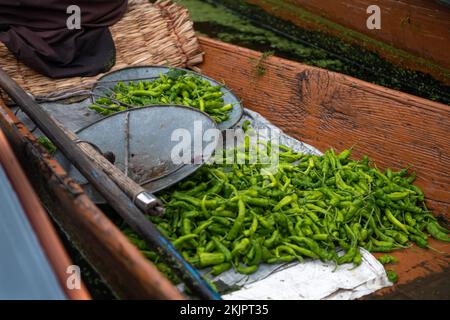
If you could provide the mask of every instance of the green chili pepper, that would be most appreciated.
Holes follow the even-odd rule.
[[[411,214],[410,212],[406,212],[405,215],[405,219],[409,226],[414,227],[416,224],[416,220],[412,218]],[[409,228],[408,229],[409,231]]]
[[[362,228],[360,235],[360,239],[361,241],[365,241],[367,239],[368,235],[368,230],[364,228],[363,230]]]
[[[217,182],[208,190],[206,194],[219,194],[222,189],[224,185],[222,182],[219,181]]]
[[[228,210],[223,210],[225,209],[219,210],[215,209],[217,210],[212,211],[211,214],[213,216],[217,216],[231,218],[236,218],[236,213],[232,211]]]
[[[293,200],[293,197],[289,195],[287,196],[286,196],[281,200],[280,201],[273,209],[273,211],[278,211],[283,207],[290,204]]]
[[[436,219],[431,220],[434,222],[436,228],[443,233],[448,234],[450,233],[450,230],[440,225],[439,224]]]
[[[336,262],[339,266],[341,264],[353,262],[353,260],[355,257],[355,256],[359,250],[356,246],[352,246],[345,254],[337,258]]]
[[[387,271],[386,270],[387,276],[390,282],[396,283],[398,280],[398,276],[396,272],[392,270],[388,270]]]
[[[195,234],[199,234],[209,227],[214,221],[212,220],[208,220],[203,222],[192,232]]]
[[[326,215],[327,213],[328,215],[328,211],[320,207],[310,203],[307,203],[306,206],[308,209],[316,211]],[[310,218],[314,220],[312,221],[317,221],[321,220],[316,216],[314,216]]]
[[[273,230],[274,228],[274,226],[267,221],[268,220],[263,217],[264,216],[257,215],[257,218],[259,222],[265,229],[269,230]]]
[[[223,245],[221,241],[216,237],[212,237],[212,240],[215,246],[224,256],[224,260],[227,262],[231,261],[232,255],[231,253],[225,245]]]
[[[240,264],[236,269],[236,271],[242,274],[246,274],[247,275],[255,273],[257,271],[258,267],[257,265],[248,266],[244,266]]]
[[[351,155],[351,151],[350,149],[346,149],[342,151],[337,157],[338,160],[341,161],[347,160]]]
[[[407,192],[392,192],[394,193],[387,194],[386,197],[387,197],[391,200],[398,200],[403,199],[409,196],[409,193]]]
[[[296,237],[290,236],[292,237],[288,237],[298,243],[304,243],[308,246],[310,250],[320,257],[323,261],[328,259],[328,252],[325,251],[327,250],[322,250],[317,242],[312,239],[305,237]]]
[[[261,244],[257,240],[253,239],[252,238],[251,244],[252,242],[252,248],[254,252],[254,254],[252,258],[248,263],[248,265],[259,265],[262,259],[263,253]]]
[[[385,255],[381,256],[377,259],[379,260],[381,264],[386,265],[384,264],[398,263],[398,259],[390,255]]]
[[[212,232],[213,234],[220,235],[226,235],[228,232],[230,230],[222,225],[216,224],[214,223],[209,226],[208,225],[208,230]]]
[[[428,243],[427,239],[416,235],[410,235],[409,237],[418,247],[423,248],[428,248]]]
[[[277,230],[275,230],[270,238],[265,240],[263,245],[269,248],[270,248],[276,245],[280,240],[279,235],[279,231]]]
[[[401,244],[406,244],[408,241],[408,236],[407,236],[400,232],[398,232],[394,235],[394,239]]]
[[[227,236],[227,240],[232,240],[237,237],[238,234],[241,229],[245,219],[246,210],[245,207],[245,203],[240,199],[239,198],[238,205],[238,215],[230,231]]]
[[[227,262],[223,262],[225,263],[218,264],[213,266],[212,269],[211,273],[215,276],[217,276],[226,271],[230,269],[231,269],[231,263]]]
[[[268,207],[272,205],[272,204],[271,200],[267,199],[259,198],[255,198],[243,195],[241,198],[247,203],[251,205],[253,205],[263,207]]]
[[[372,245],[367,249],[371,252],[380,252],[387,253],[392,252],[395,248],[394,249],[393,245],[387,246],[378,246]]]
[[[407,227],[411,234],[413,234],[422,238],[427,239],[428,236],[420,230],[418,229],[420,228],[414,228],[410,226],[407,226]],[[424,228],[426,227],[425,225]],[[410,234],[409,236],[411,236]]]
[[[270,259],[274,258],[274,256],[269,249],[264,246],[261,246],[262,256],[262,261],[266,262]]]
[[[184,244],[190,240],[195,238],[199,236],[196,234],[189,234],[180,237],[173,242],[173,246],[176,248],[179,248]]]
[[[315,240],[323,241],[327,241],[329,239],[329,235],[324,233],[322,234],[315,234],[311,237]]]
[[[409,234],[409,232],[405,225],[404,225],[398,220],[395,217],[389,209],[386,209],[386,215],[390,222],[398,228],[405,232],[407,234]]]
[[[417,194],[418,198],[419,201],[423,201],[425,200],[425,196],[422,190],[418,187],[414,185],[409,185],[408,188],[413,191]],[[415,179],[415,176],[414,177]]]
[[[190,219],[186,218],[183,218],[182,227],[182,233],[183,235],[187,235],[191,233],[192,228],[192,224]]]
[[[134,106],[140,106],[148,104],[166,104],[173,103],[178,104],[182,103],[202,110],[208,112],[217,108],[225,113],[220,117],[220,121],[226,121],[229,117],[228,112],[231,111],[230,105],[224,105],[223,93],[220,90],[221,86],[214,86],[210,83],[199,78],[188,74],[180,74],[175,77],[168,77],[161,75],[158,79],[151,81],[143,81],[135,82],[131,81],[127,84],[119,81],[112,89],[113,93],[110,98],[103,97],[96,100],[95,102],[113,107],[113,100],[122,103],[131,104]],[[173,70],[174,74],[180,70]],[[126,107],[119,107],[126,109]]]
[[[199,256],[199,263],[201,268],[203,268],[209,266],[217,265],[221,264],[225,262],[225,257],[223,253],[210,253],[204,252],[206,253],[200,253]]]
[[[355,191],[354,188],[351,187],[345,183],[341,176],[339,171],[335,173],[336,182],[336,186],[340,189],[346,191],[354,192]]]
[[[356,252],[352,261],[355,266],[358,266],[362,264],[362,256],[359,249],[356,249]]]
[[[285,241],[285,245],[291,248],[296,252],[304,256],[306,256],[315,259],[319,259],[319,256],[310,250],[307,249],[290,243],[286,243]]]
[[[202,200],[200,200],[194,197],[179,192],[175,192],[174,194],[173,192],[173,197],[176,199],[182,200],[192,204],[197,207],[201,208],[202,206]],[[205,206],[209,208],[218,206],[218,204],[217,200],[208,200],[204,201],[204,206]]]
[[[236,244],[231,253],[231,254],[234,258],[234,256],[240,254],[244,254],[248,248],[250,244],[250,240],[247,238],[243,238],[240,242]]]
[[[215,215],[210,218],[211,221],[216,222],[222,225],[227,226],[231,225],[231,223],[232,219],[229,218],[216,215]]]
[[[289,255],[296,255],[294,250],[290,247],[286,245],[280,245],[275,248],[275,255],[278,257],[283,256],[279,253],[283,252],[287,253]]]
[[[205,248],[205,252],[212,252],[215,248],[216,247],[213,241],[212,240],[208,242]]]
[[[371,238],[372,243],[376,246],[381,247],[389,247],[389,246],[393,247],[393,242],[385,241],[380,241],[373,238]]]
[[[253,218],[252,223],[249,229],[244,231],[244,235],[247,237],[249,237],[253,235],[257,230],[258,226],[258,220],[256,214],[253,214]]]
[[[185,192],[186,195],[194,196],[199,194],[207,189],[207,183],[203,183],[205,182],[198,184],[197,186],[191,189],[190,190]],[[176,195],[173,196],[176,198]]]
[[[291,262],[296,259],[297,259],[297,257],[293,255],[284,255],[286,256],[281,256],[268,259],[267,262],[269,264],[282,263],[286,263]]]
[[[436,223],[432,222],[429,222],[426,227],[427,231],[429,232],[431,236],[437,240],[443,241],[446,242],[450,242],[450,238],[447,234],[443,232],[438,228]]]

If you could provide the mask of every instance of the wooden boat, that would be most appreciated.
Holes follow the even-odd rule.
[[[380,168],[400,168],[412,163],[418,174],[417,184],[426,192],[428,206],[439,216],[444,225],[450,221],[450,106],[444,105],[372,84],[347,76],[275,57],[262,58],[262,53],[202,37],[200,41],[205,54],[203,64],[198,65],[204,74],[226,83],[242,100],[246,107],[260,113],[290,135],[322,150],[331,147],[341,150],[356,144],[354,156],[369,155]],[[42,200],[55,220],[115,293],[121,298],[142,298],[179,299],[178,293],[126,238],[104,213],[91,202],[81,187],[72,181],[58,163],[47,154],[29,131],[0,100],[0,125],[13,146],[18,157]],[[395,252],[402,262],[392,268],[399,273],[399,282],[394,286],[372,294],[371,298],[396,296],[422,299],[433,286],[448,285],[450,259],[448,255],[418,248]],[[450,244],[431,240],[431,245],[439,251],[450,252]],[[448,295],[448,286],[445,290],[434,290]],[[421,290],[410,290],[419,286]]]
[[[450,56],[448,55],[450,30],[450,6],[448,1],[438,1],[410,0],[406,1],[382,0],[378,1],[362,0],[329,1],[323,0],[310,1],[306,0],[289,0],[285,1],[269,0],[245,0],[245,2],[258,6],[273,15],[303,28],[315,31],[319,30],[340,38],[348,42],[357,44],[379,54],[391,62],[430,74],[448,84],[450,83]],[[367,9],[373,5],[377,5],[380,10],[381,29],[368,29],[366,22],[373,11]]]

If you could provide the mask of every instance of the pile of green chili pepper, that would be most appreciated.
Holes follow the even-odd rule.
[[[222,164],[204,165],[193,176],[158,196],[165,202],[166,214],[162,217],[149,217],[190,263],[201,269],[209,266],[214,276],[232,268],[243,275],[257,272],[259,264],[301,261],[306,258],[333,261],[338,265],[349,263],[360,265],[362,261],[359,247],[363,247],[371,252],[386,252],[409,247],[412,242],[423,248],[427,248],[429,235],[441,241],[450,241],[449,231],[438,224],[437,220],[425,206],[423,191],[414,185],[415,173],[409,174],[409,167],[396,172],[389,169],[383,172],[374,167],[367,156],[358,161],[350,159],[351,149],[337,154],[331,149],[321,156],[300,153],[280,145],[278,171],[274,173],[266,172],[263,164]],[[153,261],[158,261],[156,254],[148,251],[143,243],[131,231],[127,230],[130,239]],[[234,149],[235,158],[246,157],[245,151]],[[268,153],[271,145],[266,144]]]
[[[191,106],[209,114],[215,122],[220,123],[229,119],[229,113],[233,108],[233,104],[224,104],[223,93],[220,86],[214,86],[209,82],[191,73],[181,70],[172,70],[165,74],[160,74],[159,78],[152,81],[146,81],[130,82],[126,84],[122,82],[118,82],[106,96],[98,98],[89,108],[105,116],[121,111],[127,110],[128,108],[158,104],[173,104]]]

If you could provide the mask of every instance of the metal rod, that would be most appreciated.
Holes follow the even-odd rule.
[[[221,299],[220,295],[201,277],[197,270],[188,263],[174,247],[142,213],[138,208],[118,186],[112,181],[108,175],[95,166],[71,139],[52,121],[47,113],[0,67],[0,85],[15,103],[35,122],[42,132],[54,142],[57,147],[87,179],[91,183],[133,230],[139,234],[152,249],[156,250],[171,269],[175,272],[191,291],[202,299]]]

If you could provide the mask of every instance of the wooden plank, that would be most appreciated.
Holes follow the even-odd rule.
[[[140,252],[125,236],[90,200],[79,185],[73,181],[56,161],[49,156],[27,129],[0,100],[0,127],[4,132],[14,149],[35,189],[58,225],[66,232],[69,238],[112,289],[120,298],[131,299],[184,299],[179,292]]]
[[[316,30],[320,30],[359,44],[373,50],[389,60],[421,71],[430,73],[449,84],[450,60],[448,53],[450,46],[450,9],[433,1],[425,0],[344,0],[335,1],[319,0],[312,1],[306,0],[289,0],[285,1],[267,0],[247,0],[245,1],[259,6],[271,14],[291,22],[301,27]],[[381,14],[381,29],[367,29],[366,22],[369,15],[366,11],[370,5],[379,5]],[[388,47],[389,46],[411,53],[410,57],[400,52],[395,52]],[[433,64],[439,65],[443,69],[435,66]],[[370,38],[364,39],[364,35]],[[347,32],[344,28],[348,28]]]
[[[339,151],[354,145],[354,157],[358,158],[365,154],[376,161],[378,167],[399,169],[411,163],[418,174],[417,185],[424,189],[430,207],[435,209],[435,213],[450,218],[450,106],[444,105],[372,84],[347,76],[271,56],[260,63],[267,71],[260,77],[256,69],[261,56],[258,52],[202,37],[201,41],[205,54],[205,61],[201,66],[202,71],[207,75],[225,82],[243,101],[245,106],[260,113],[282,129],[288,134],[323,150],[332,147]]]

